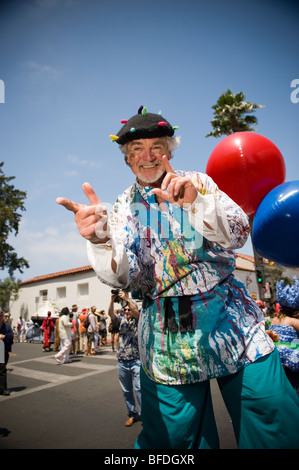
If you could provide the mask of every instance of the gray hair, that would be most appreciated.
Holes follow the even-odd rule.
[[[174,137],[167,136],[167,141],[168,149],[171,153],[172,152],[179,146],[181,138],[178,136],[172,136]],[[119,146],[120,151],[125,155],[127,155],[127,143],[124,144]]]

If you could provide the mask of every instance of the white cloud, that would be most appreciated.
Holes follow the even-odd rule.
[[[30,269],[25,269],[22,275],[15,271],[15,277],[24,280],[37,276],[88,265],[89,263],[86,250],[86,241],[79,233],[74,222],[59,225],[61,226],[51,226],[43,227],[35,231],[35,223],[32,223],[27,219],[23,217],[17,237],[11,237],[9,243],[13,246],[19,257],[23,257],[29,261]]]
[[[57,237],[59,234],[59,232],[57,228],[55,227],[50,227],[52,226],[45,228],[45,234],[48,236]]]
[[[76,170],[69,170],[71,171],[67,171],[66,174],[67,177],[73,177],[78,175],[78,171]]]
[[[61,184],[57,182],[47,182],[49,181],[38,179],[40,180],[34,180],[27,190],[27,200],[29,201],[33,199],[41,198],[44,195],[49,191],[56,190],[60,190],[61,186]]]
[[[42,64],[37,62],[33,60],[27,60],[23,65],[25,68],[29,70],[34,78],[41,78],[48,77],[56,79],[57,78],[61,75],[61,72],[50,65],[46,64]]]
[[[75,166],[82,167],[99,168],[102,166],[102,162],[93,160],[81,159],[78,156],[74,155],[68,155],[67,158],[68,162]]]

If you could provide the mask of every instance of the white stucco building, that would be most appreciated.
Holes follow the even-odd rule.
[[[44,310],[50,310],[54,313],[65,307],[71,308],[72,304],[77,304],[80,312],[83,307],[90,307],[94,305],[99,309],[103,309],[107,311],[109,305],[111,294],[111,288],[100,282],[91,266],[86,266],[78,268],[39,276],[20,283],[19,299],[11,305],[10,311],[14,326],[21,314],[27,320]]]

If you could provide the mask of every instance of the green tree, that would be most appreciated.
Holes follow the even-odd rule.
[[[216,105],[212,106],[214,110],[214,119],[210,122],[214,130],[205,136],[207,137],[211,136],[218,137],[222,135],[229,135],[236,132],[247,131],[254,131],[253,125],[257,125],[257,120],[256,116],[250,115],[255,109],[263,107],[263,105],[255,104],[245,101],[245,95],[241,92],[235,94],[229,89],[219,97]]]
[[[26,196],[26,192],[18,190],[10,183],[15,177],[6,177],[2,169],[4,162],[0,162],[0,270],[8,269],[9,275],[12,276],[14,271],[18,270],[22,273],[24,268],[28,268],[29,264],[27,260],[22,257],[19,258],[13,247],[7,242],[7,239],[11,233],[17,235],[21,218],[21,215],[20,211],[25,211],[24,202]]]
[[[4,311],[8,311],[10,310],[11,302],[14,303],[19,297],[19,288],[20,290],[19,282],[17,281],[12,277],[4,280],[5,281],[0,281],[0,308]]]

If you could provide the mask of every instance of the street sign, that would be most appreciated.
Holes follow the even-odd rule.
[[[264,295],[265,299],[269,299],[271,298],[271,294],[270,287],[269,283],[265,283],[264,286]]]

